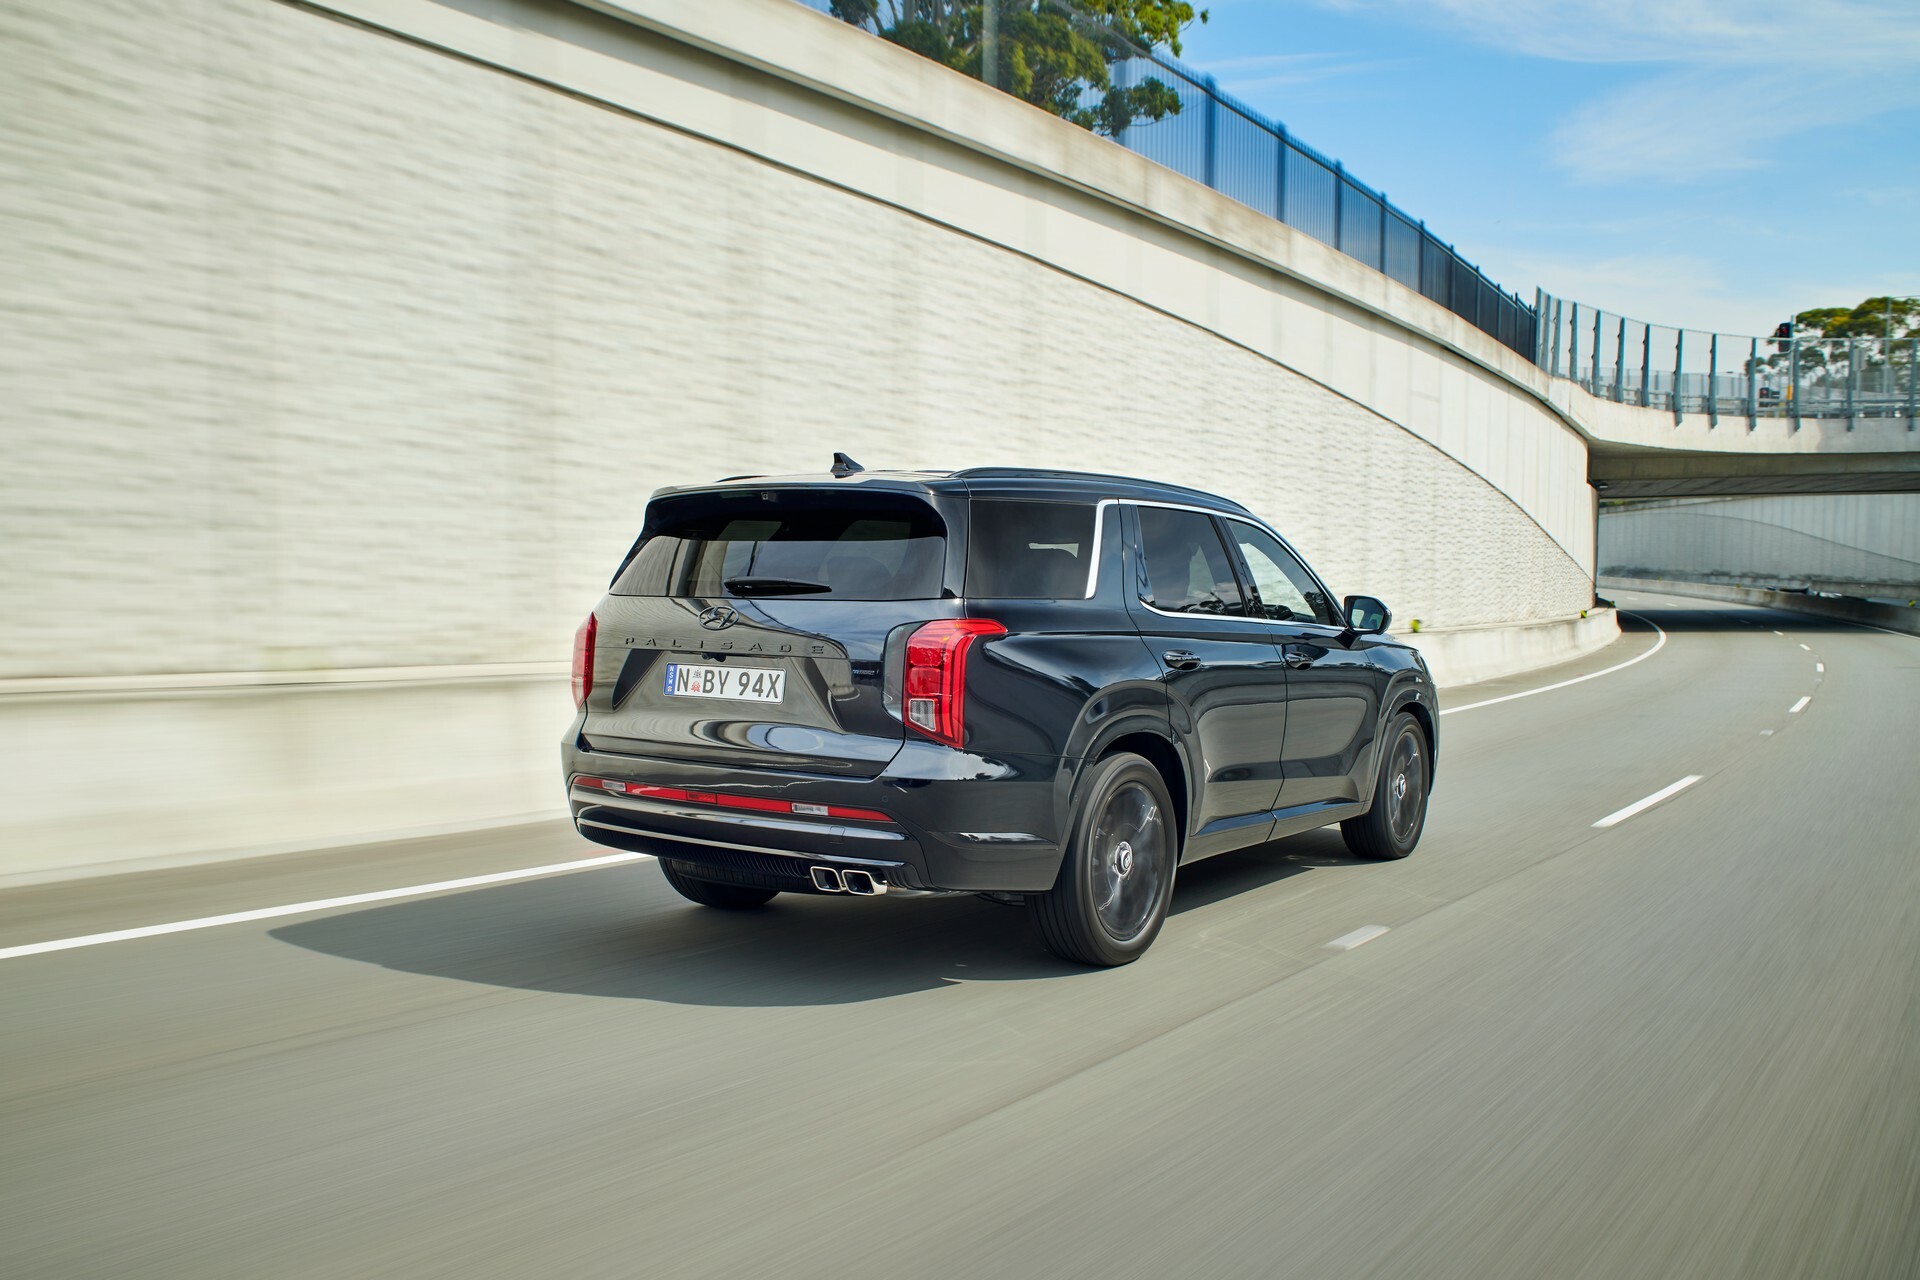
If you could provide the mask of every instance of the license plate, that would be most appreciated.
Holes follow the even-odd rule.
[[[776,703],[783,701],[785,671],[776,669],[668,662],[665,669],[664,689],[668,696]]]

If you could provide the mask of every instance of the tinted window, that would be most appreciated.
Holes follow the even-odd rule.
[[[976,499],[972,504],[966,575],[966,595],[985,598],[1076,599],[1086,596],[1093,546],[1095,508],[1091,505],[1052,502]]]
[[[1155,608],[1171,612],[1240,615],[1243,611],[1243,600],[1224,547],[1209,516],[1198,512],[1139,506],[1145,584],[1143,599]]]
[[[616,595],[695,597],[793,596],[870,600],[931,599],[942,596],[946,528],[936,512],[922,501],[890,495],[765,491],[663,500],[650,507],[643,537],[611,588]]]
[[[1272,619],[1314,621],[1339,626],[1333,605],[1294,556],[1272,536],[1252,525],[1236,520],[1227,520],[1227,526],[1239,549],[1258,597],[1255,613]]]

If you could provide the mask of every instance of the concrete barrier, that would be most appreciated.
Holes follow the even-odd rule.
[[[1601,589],[1628,590],[1692,597],[1767,607],[1865,625],[1920,636],[1920,608],[1883,604],[1843,597],[1822,597],[1803,593],[1664,579],[1625,578],[1604,575],[1599,582]]]
[[[1483,682],[1579,658],[1603,648],[1621,634],[1617,616],[1613,609],[1593,609],[1579,616],[1514,626],[1423,630],[1417,633],[1398,633],[1398,637],[1419,647],[1441,689]]]
[[[0,884],[267,855],[498,825],[563,815],[557,753],[572,713],[564,663],[496,669],[328,671],[0,682],[0,765],[6,808],[0,816]]]

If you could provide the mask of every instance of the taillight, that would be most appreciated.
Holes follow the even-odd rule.
[[[597,635],[597,617],[592,612],[577,630],[574,639],[572,655],[572,695],[576,709],[583,707],[592,687],[594,652]]]
[[[908,638],[903,696],[907,722],[929,736],[958,749],[964,742],[965,670],[968,651],[976,638],[1004,635],[1008,630],[1000,622],[984,619],[950,619],[931,622],[920,627]]]

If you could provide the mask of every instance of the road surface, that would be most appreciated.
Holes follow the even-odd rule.
[[[1620,642],[1569,668],[1448,694],[1431,821],[1412,859],[1360,864],[1328,830],[1183,870],[1170,922],[1146,960],[1115,972],[1073,969],[1042,954],[1021,911],[980,900],[787,899],[752,917],[685,905],[639,862],[0,959],[0,1274],[9,1277],[1103,1277],[1916,1277],[1920,1265],[1920,640],[1754,609],[1637,596]],[[564,862],[605,853],[562,828],[545,827],[13,890],[0,895],[0,948]],[[1529,696],[1470,706],[1612,668],[1607,674]]]

